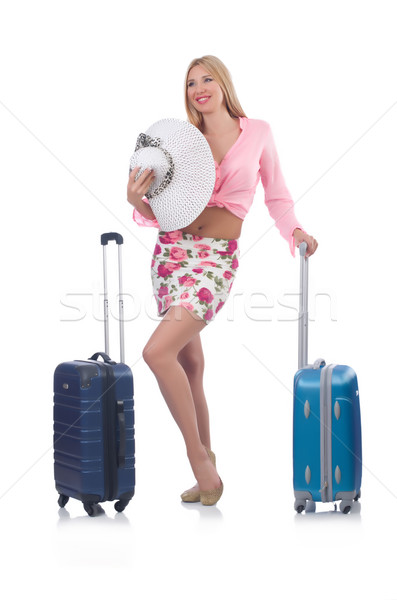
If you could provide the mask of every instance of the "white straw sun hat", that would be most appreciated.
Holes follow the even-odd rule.
[[[198,217],[208,203],[213,191],[216,176],[213,156],[207,140],[197,127],[186,121],[172,118],[167,118],[156,122],[148,128],[145,133],[140,133],[137,140],[135,151],[130,160],[130,173],[137,165],[141,167],[135,178],[135,181],[145,169],[152,168],[155,178],[145,195],[161,229],[165,231],[172,231],[189,225]]]

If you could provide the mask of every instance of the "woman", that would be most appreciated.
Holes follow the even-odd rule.
[[[239,103],[227,68],[216,56],[207,55],[190,62],[185,79],[185,105],[189,121],[201,131],[211,148],[216,168],[216,181],[210,201],[200,215],[188,226],[173,232],[159,231],[152,261],[152,276],[153,290],[158,303],[158,315],[166,314],[149,339],[143,351],[143,358],[153,372],[169,408],[183,435],[189,460],[197,483],[181,495],[183,501],[212,505],[218,501],[223,491],[223,483],[216,470],[215,456],[211,449],[208,409],[203,388],[204,359],[200,335],[205,326],[213,320],[226,301],[238,269],[239,241],[243,220],[251,204],[260,177],[265,190],[265,203],[281,234],[289,242],[292,255],[303,240],[308,243],[307,256],[314,254],[318,242],[305,232],[295,217],[292,199],[284,182],[270,127],[265,121],[247,118]],[[133,219],[140,225],[159,227],[147,199],[143,199],[155,176],[147,170],[134,182],[139,166],[131,171],[127,188],[127,199],[134,207]]]

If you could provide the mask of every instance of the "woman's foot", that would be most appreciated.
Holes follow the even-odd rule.
[[[188,489],[184,491],[181,495],[182,500],[186,502],[200,502],[200,488],[197,482],[193,487]],[[213,465],[216,466],[216,458],[214,453],[209,449],[205,447],[207,453]]]
[[[198,483],[192,487],[185,491],[181,494],[181,499],[185,502],[199,502],[200,500],[200,492]]]
[[[188,456],[199,487],[200,491],[212,490],[221,487],[221,481],[214,465],[206,448],[203,446],[201,451],[200,451],[193,456]]]
[[[196,463],[195,468],[198,472],[195,471],[199,486],[200,498],[200,502],[204,505],[211,506],[217,503],[223,492],[223,483],[218,474],[215,467],[207,453],[207,456],[205,462]]]
[[[200,500],[203,505],[211,506],[217,503],[223,493],[223,483],[221,479],[220,481],[221,485],[213,489],[206,491],[200,491]]]

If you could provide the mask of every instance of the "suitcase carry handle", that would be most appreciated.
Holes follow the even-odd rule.
[[[103,247],[103,266],[104,288],[104,317],[105,349],[105,353],[109,355],[109,326],[108,303],[107,276],[107,246],[109,241],[115,241],[118,247],[118,258],[119,280],[119,327],[120,349],[120,362],[124,364],[124,308],[122,296],[122,258],[121,251],[123,243],[123,238],[121,234],[114,232],[101,234],[101,244]]]
[[[301,242],[299,246],[300,260],[300,287],[299,306],[298,329],[298,368],[300,369],[308,364],[308,260],[305,256],[307,249],[307,242]]]
[[[97,361],[99,357],[101,357],[105,363],[112,364],[116,364],[115,362],[111,360],[111,359],[106,353],[102,352],[98,352],[94,354],[89,360],[93,360]]]

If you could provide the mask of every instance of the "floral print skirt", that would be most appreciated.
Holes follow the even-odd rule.
[[[169,232],[159,231],[151,262],[151,272],[153,292],[157,302],[158,316],[163,316],[171,305],[183,306],[203,319],[207,324],[215,319],[216,315],[226,302],[234,281],[239,263],[238,259],[240,255],[238,239],[227,239],[198,236],[178,230]]]

